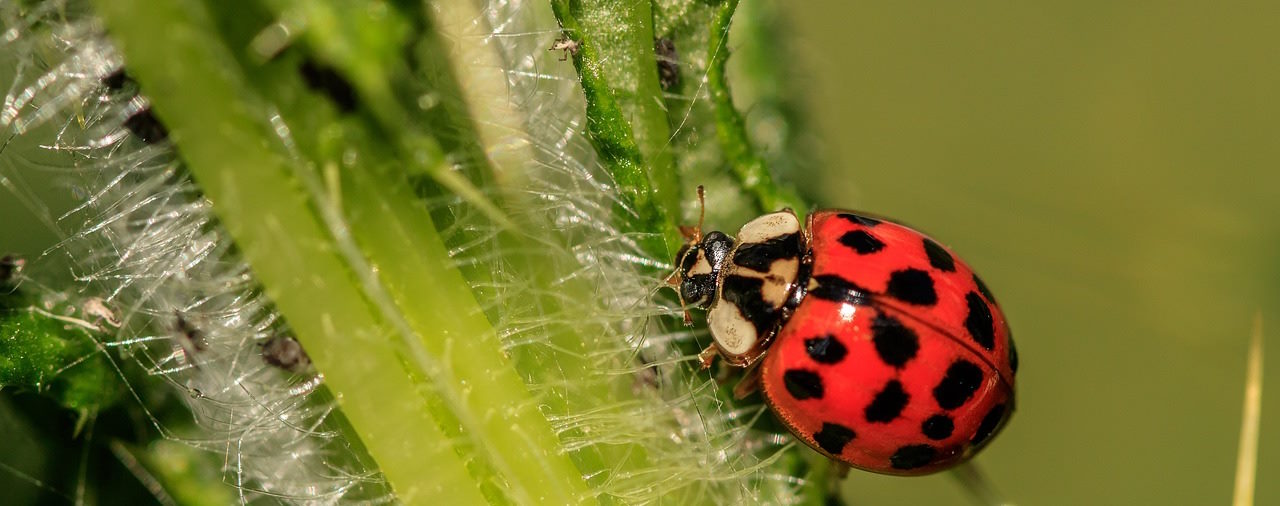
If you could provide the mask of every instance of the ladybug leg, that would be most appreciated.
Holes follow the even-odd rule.
[[[710,368],[714,361],[719,356],[719,352],[714,343],[699,353],[698,357],[700,361],[702,371]]]
[[[749,366],[744,373],[742,378],[735,386],[733,390],[733,395],[736,400],[741,400],[754,393],[759,390],[761,374],[758,361]]]

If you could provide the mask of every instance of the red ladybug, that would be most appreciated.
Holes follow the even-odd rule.
[[[972,270],[943,246],[914,229],[865,214],[838,210],[812,212],[804,229],[790,209],[758,217],[741,227],[736,239],[719,232],[688,231],[690,241],[677,256],[677,270],[669,279],[684,303],[708,310],[707,320],[714,343],[702,356],[707,367],[716,356],[737,367],[759,366],[759,381],[768,405],[795,436],[826,456],[862,470],[895,475],[919,475],[940,471],[972,457],[1001,429],[1013,411],[1017,354],[1004,316],[988,289]]]

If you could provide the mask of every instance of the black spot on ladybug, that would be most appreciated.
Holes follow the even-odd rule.
[[[773,306],[763,299],[763,279],[734,275],[724,277],[721,288],[721,297],[724,301],[737,306],[740,311],[755,327],[758,336],[770,335],[781,319],[781,308]]]
[[[877,423],[888,423],[899,417],[909,400],[909,396],[898,380],[889,380],[866,408],[864,413],[868,422]]]
[[[984,417],[973,437],[971,441],[975,447],[983,444],[994,432],[998,428],[1000,423],[1003,419],[1005,412],[1005,404],[998,404],[991,409]]]
[[[1019,361],[1017,352],[1016,347],[1011,335],[1008,338],[1009,356],[1010,366],[1014,374],[1016,374],[1018,370]]]
[[[939,270],[949,272],[955,272],[955,267],[954,258],[947,252],[945,248],[929,238],[923,238],[924,249],[932,267]]]
[[[793,369],[785,371],[783,377],[784,385],[790,395],[797,400],[820,399],[824,396],[824,389],[822,379],[816,372],[800,369]]]
[[[954,424],[952,419],[948,416],[944,414],[936,414],[925,420],[922,424],[922,433],[931,440],[943,440],[951,436],[954,430]]]
[[[886,291],[887,294],[905,302],[917,305],[927,306],[935,304],[938,300],[932,277],[925,271],[913,268],[893,272],[890,276]]]
[[[357,107],[357,94],[352,84],[333,68],[310,59],[305,59],[299,69],[301,75],[306,85],[310,88],[326,95],[342,113],[352,113]]]
[[[772,238],[762,242],[741,244],[733,254],[733,261],[736,265],[764,273],[769,272],[770,267],[775,261],[783,259],[798,258],[803,252],[802,238],[798,232]]]
[[[903,325],[901,321],[894,317],[878,313],[871,323],[873,344],[881,360],[892,367],[901,368],[916,355],[919,349],[919,339],[915,332]]]
[[[974,340],[986,350],[993,350],[995,342],[995,331],[992,313],[984,300],[975,292],[969,292],[966,296],[968,308],[968,314],[965,320],[965,326]]]
[[[975,284],[977,285],[978,289],[986,299],[994,304],[997,303],[993,295],[985,283],[975,273],[972,277]]]
[[[872,227],[881,223],[881,221],[873,218],[850,213],[839,213],[837,216],[854,224],[868,227]]]
[[[838,424],[824,422],[821,430],[813,434],[813,438],[821,449],[832,455],[840,455],[847,444],[856,437],[855,431],[845,426]]]
[[[836,302],[842,302],[859,305],[865,305],[869,303],[868,291],[861,287],[839,276],[833,275],[812,276],[812,280],[816,285],[809,288],[808,294],[820,299]]]
[[[839,242],[844,245],[852,249],[861,255],[871,254],[879,251],[883,249],[885,244],[864,230],[856,230],[847,232],[840,237]]]
[[[810,358],[819,363],[829,365],[838,363],[844,359],[847,354],[847,348],[842,344],[832,335],[825,335],[825,336],[809,338],[805,340],[805,349]]]
[[[678,59],[678,54],[674,42],[668,38],[655,38],[655,52],[657,64],[659,83],[663,91],[668,91],[679,86],[680,82],[680,77]]]
[[[983,371],[975,364],[963,359],[958,359],[949,366],[944,377],[933,390],[933,395],[939,406],[948,410],[960,407],[972,397],[981,385],[983,378]]]
[[[932,462],[938,452],[934,447],[924,444],[901,446],[890,458],[890,462],[893,468],[901,470],[907,470],[914,469],[925,466]]]
[[[167,139],[168,134],[167,130],[163,125],[154,115],[149,107],[137,111],[123,122],[123,126],[127,129],[140,140],[148,144],[154,144]]]

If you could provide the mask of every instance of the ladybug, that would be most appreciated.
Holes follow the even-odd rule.
[[[676,270],[666,281],[676,289],[683,305],[707,310],[707,323],[714,342],[701,356],[707,368],[717,356],[733,367],[750,368],[747,381],[759,386],[774,415],[800,440],[829,458],[859,469],[891,475],[921,475],[941,471],[973,457],[1002,427],[1013,413],[1017,354],[1003,313],[981,279],[946,247],[912,228],[861,212],[827,209],[811,212],[803,229],[795,213],[786,209],[756,218],[742,226],[735,238],[717,231],[701,234],[701,226],[685,230],[688,241],[676,256]]]

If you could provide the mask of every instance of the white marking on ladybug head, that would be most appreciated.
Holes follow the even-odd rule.
[[[710,274],[713,272],[711,264],[707,258],[705,250],[702,248],[698,248],[697,253],[697,259],[695,265],[685,274],[689,276],[704,274]]]
[[[709,328],[713,338],[722,352],[730,356],[739,356],[748,353],[756,344],[758,337],[755,327],[750,321],[746,319],[737,305],[719,299],[709,311],[707,319]]]
[[[757,243],[766,241],[773,238],[800,232],[800,223],[793,211],[788,209],[760,216],[742,226],[738,233],[737,240],[746,243]]]

